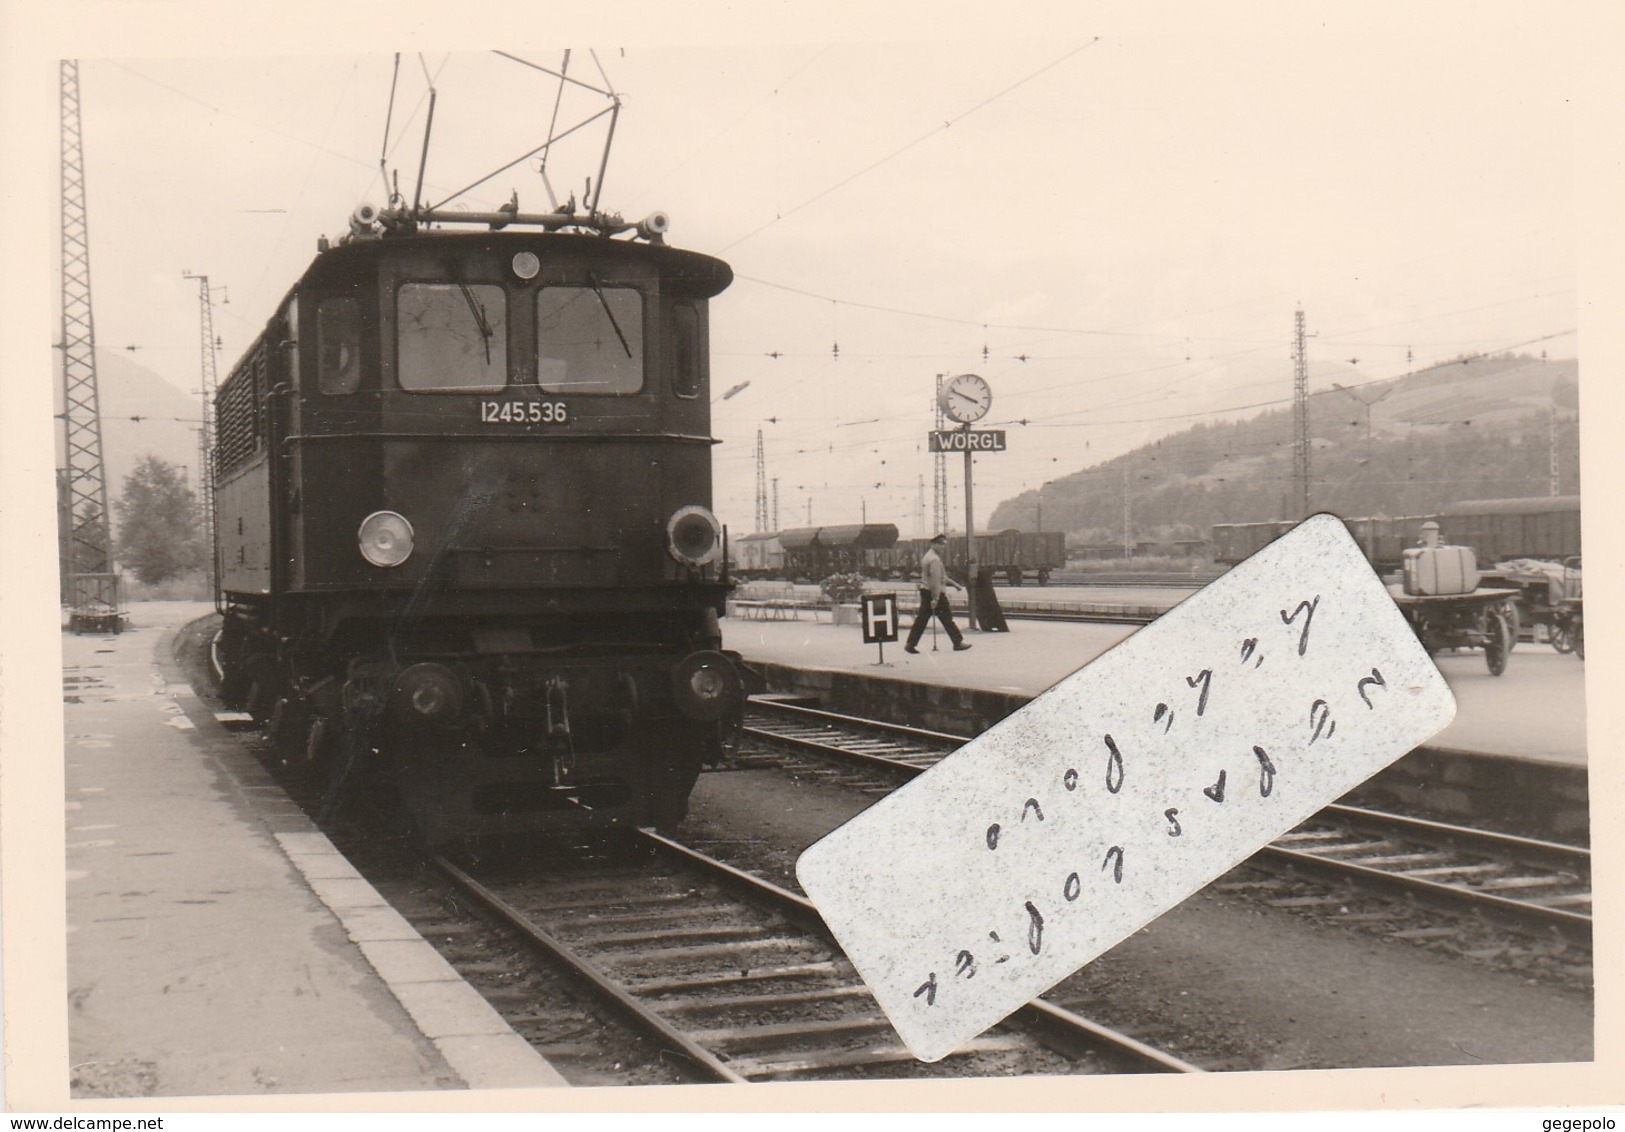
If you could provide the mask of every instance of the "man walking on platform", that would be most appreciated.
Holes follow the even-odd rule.
[[[971,649],[971,645],[963,640],[962,634],[953,619],[951,609],[945,593],[945,584],[963,590],[963,586],[947,576],[941,555],[947,544],[947,535],[939,533],[932,540],[920,563],[920,606],[905,646],[905,651],[912,654],[919,653],[917,646],[933,613],[939,619],[957,651]]]

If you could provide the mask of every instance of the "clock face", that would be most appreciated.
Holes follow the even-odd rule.
[[[971,423],[983,417],[991,407],[991,390],[986,381],[976,374],[961,374],[947,380],[942,387],[940,406],[947,416],[960,423]]]

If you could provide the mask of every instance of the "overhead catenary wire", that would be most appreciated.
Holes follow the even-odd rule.
[[[777,97],[786,87],[806,71],[832,48],[834,44],[825,44],[806,61],[785,77],[779,80],[768,93],[763,95],[714,131],[705,139],[687,149],[681,159],[673,164],[665,166],[644,179],[657,185],[667,183],[680,170],[729,133],[770,99]],[[634,190],[632,200],[643,200],[651,195],[650,189],[639,188]]]
[[[563,82],[578,86],[599,95],[607,97],[613,97],[615,93],[611,90],[594,87],[590,84],[534,62],[501,50],[493,50],[493,54],[558,78]]]
[[[1027,333],[1146,339],[1185,342],[1213,342],[1278,346],[1278,338],[1240,338],[1172,332],[1137,331],[1015,323],[913,310],[829,295],[737,272],[735,279],[822,302],[837,303],[857,309],[945,323]],[[1524,295],[1496,302],[1367,327],[1363,330],[1386,329],[1530,301],[1531,296]],[[1355,328],[1316,332],[1320,338],[1347,340],[1347,336],[1363,332]],[[1380,343],[1355,340],[1348,343],[1355,346],[1399,348],[1430,343]],[[1574,294],[1574,288],[1532,297],[1538,299]]]
[[[720,252],[724,253],[755,237],[763,231],[886,164],[1024,85],[1099,42],[1098,36],[1088,42],[1071,49],[1061,56],[1039,68],[908,143],[824,189],[789,209],[778,213],[770,220],[721,248]]]
[[[1102,427],[1127,424],[1139,424],[1213,416],[1292,403],[1293,398],[1287,397],[1244,405],[1187,413],[1138,419],[1065,424],[1051,423],[1034,423],[1033,427]],[[1575,332],[1572,328],[1541,336],[1460,359],[1449,359],[1453,362],[1464,362],[1491,357],[1496,354],[1563,337]],[[1375,379],[1355,384],[1350,388],[1362,388],[1366,386],[1401,379],[1395,377]],[[1073,416],[1094,410],[1085,409],[1057,416]]]
[[[1105,428],[1222,416],[1259,409],[1271,409],[1291,404],[1292,396],[1240,405],[1152,417],[1093,421],[1054,421],[1044,422],[1000,420],[985,422],[990,425],[1007,427],[1018,424],[1035,428]],[[781,460],[803,456],[825,455],[886,445],[919,443],[918,428],[913,426],[912,417],[898,416],[869,421],[833,422],[833,428],[843,424],[892,423],[909,426],[910,431],[839,443],[823,442],[779,451],[775,458]],[[1450,363],[1463,363],[1490,358],[1496,355],[1565,336],[1575,331],[1568,329],[1483,351],[1457,359],[1450,359]],[[1395,382],[1411,374],[1350,384],[1352,388]],[[716,456],[717,462],[725,464],[737,458],[732,453],[722,452]],[[1072,416],[1098,411],[1099,405],[1062,416]],[[1331,391],[1322,389],[1311,396],[1320,396]]]

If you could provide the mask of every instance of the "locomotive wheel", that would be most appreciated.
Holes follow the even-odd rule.
[[[1499,676],[1504,673],[1512,646],[1513,630],[1509,620],[1502,610],[1494,610],[1486,616],[1486,640],[1484,648],[1487,667],[1492,676]]]
[[[1550,642],[1555,651],[1561,654],[1567,654],[1575,650],[1575,644],[1573,635],[1567,624],[1552,626],[1550,633]]]

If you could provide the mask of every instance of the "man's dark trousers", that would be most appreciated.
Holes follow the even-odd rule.
[[[910,631],[906,647],[916,648],[933,613],[930,591],[922,588],[919,592],[920,596],[920,606]],[[953,620],[946,592],[938,597],[934,612],[955,647],[963,641],[963,635]]]

